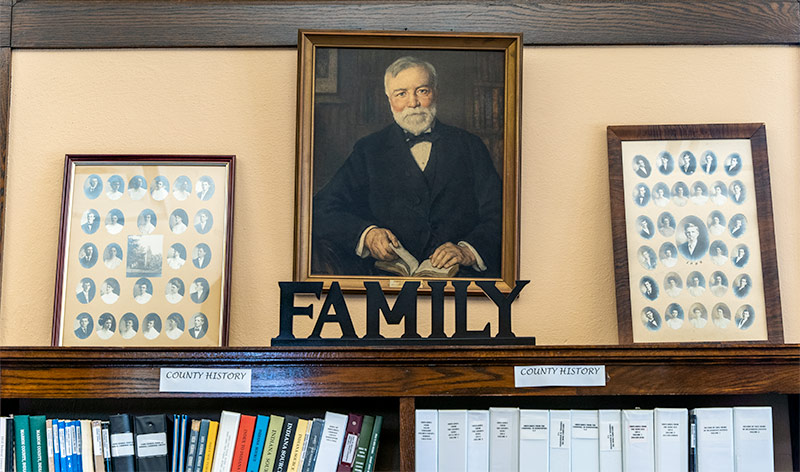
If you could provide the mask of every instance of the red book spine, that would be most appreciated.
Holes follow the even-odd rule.
[[[242,415],[241,416],[232,462],[231,472],[246,472],[251,445],[253,438],[256,416]]]
[[[343,445],[337,472],[351,472],[353,467],[358,440],[362,425],[363,415],[349,413],[348,420]]]

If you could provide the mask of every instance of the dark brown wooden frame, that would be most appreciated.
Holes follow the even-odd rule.
[[[625,211],[625,195],[623,177],[622,142],[631,141],[716,139],[749,139],[751,144],[755,186],[754,191],[757,209],[767,323],[768,343],[783,343],[783,332],[777,262],[765,127],[762,122],[741,124],[648,125],[640,126],[609,126],[607,132],[613,244],[615,259],[615,278],[619,339],[622,344],[634,343],[631,309]]]
[[[414,278],[365,276],[338,276],[313,274],[311,270],[311,239],[314,161],[314,140],[315,104],[314,83],[316,48],[368,48],[471,51],[497,51],[505,54],[505,82],[503,142],[503,171],[500,176],[503,183],[502,253],[500,277],[494,278],[500,291],[511,292],[519,275],[519,179],[520,117],[522,39],[519,34],[400,32],[322,31],[302,31],[298,32],[298,106],[295,221],[294,266],[294,281],[323,281],[326,289],[336,280],[345,291],[365,292],[363,281],[379,281],[386,292],[397,291],[401,288],[395,282],[399,280],[415,280]],[[481,293],[477,286],[470,285],[469,291]],[[426,284],[420,290],[430,290]]]
[[[51,346],[60,346],[60,336],[62,328],[60,315],[63,284],[66,275],[65,266],[67,230],[67,219],[71,212],[69,205],[73,170],[74,165],[93,164],[127,166],[132,165],[191,165],[198,166],[221,165],[227,167],[227,198],[225,220],[226,230],[223,243],[226,249],[222,272],[223,282],[220,330],[220,348],[228,345],[230,294],[233,239],[233,220],[235,169],[235,156],[187,155],[67,155],[65,160],[59,234],[59,242],[56,269],[56,279]]]

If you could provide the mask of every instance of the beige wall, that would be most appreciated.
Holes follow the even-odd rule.
[[[292,279],[296,52],[292,50],[234,50],[15,51],[12,58],[12,94],[7,185],[7,209],[0,318],[0,345],[48,345],[50,336],[63,162],[65,153],[163,153],[236,154],[237,170],[230,343],[235,346],[264,346],[277,334],[278,282]],[[522,142],[521,277],[532,281],[513,308],[516,335],[537,336],[539,344],[614,344],[617,340],[605,131],[606,125],[729,122],[766,122],[786,341],[800,343],[800,185],[800,47],[571,47],[524,49]],[[471,328],[495,317],[489,300],[470,300]],[[348,303],[359,333],[363,334],[363,299],[349,296]],[[311,325],[299,323],[297,335],[309,334]],[[429,312],[423,302],[420,307],[421,319]],[[452,308],[446,312],[452,332]]]

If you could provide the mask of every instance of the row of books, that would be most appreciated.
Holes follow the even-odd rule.
[[[120,414],[110,416],[108,420],[71,420],[49,419],[44,416],[19,415],[0,418],[0,471],[27,472],[368,472],[374,471],[383,419],[379,416],[326,412],[325,417],[308,419],[290,415],[249,415],[222,410],[218,421],[207,419],[191,419],[185,414],[128,415]]]
[[[487,410],[449,410],[417,409],[416,414],[415,448],[416,472],[508,472],[512,471],[603,472],[774,472],[772,407],[734,407],[729,408],[666,408],[623,410],[559,410],[504,408],[491,408]]]

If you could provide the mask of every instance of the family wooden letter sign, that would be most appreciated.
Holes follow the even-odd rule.
[[[417,304],[419,281],[406,281],[391,308],[379,282],[365,280],[366,298],[366,333],[362,338],[357,335],[339,282],[332,282],[317,317],[313,332],[306,338],[297,338],[293,331],[295,315],[314,319],[314,305],[295,306],[295,295],[312,295],[320,299],[323,289],[323,282],[279,282],[281,292],[279,336],[272,339],[272,346],[414,345],[487,345],[535,344],[535,337],[515,337],[511,327],[511,305],[529,281],[517,281],[510,294],[503,294],[496,286],[495,281],[478,281],[474,282],[498,308],[497,336],[491,337],[491,324],[487,323],[482,330],[467,330],[467,289],[472,282],[467,280],[429,281],[431,304],[431,334],[424,339],[417,331]],[[455,304],[455,332],[449,337],[444,330],[444,309],[445,289],[448,283],[452,285]],[[404,324],[404,334],[399,338],[387,338],[380,334],[380,313],[389,325]],[[322,338],[321,334],[326,323],[338,324],[342,334],[340,338]]]

